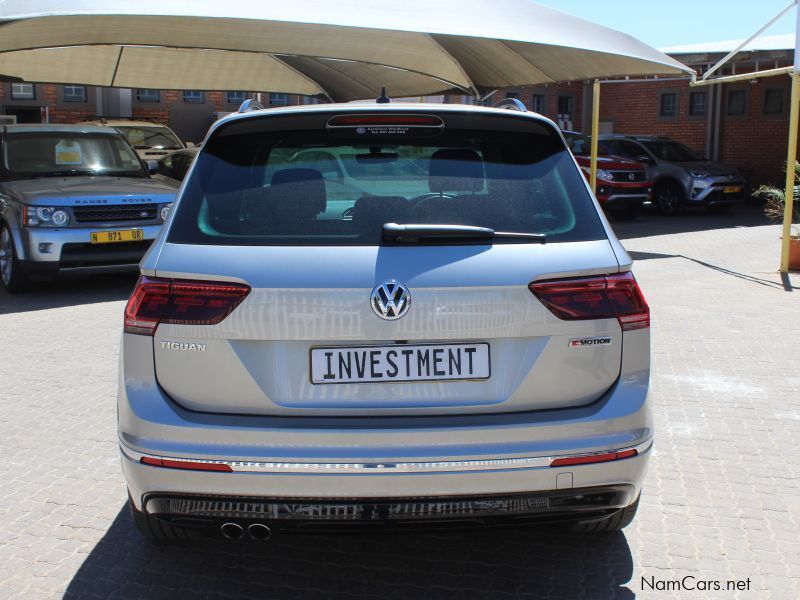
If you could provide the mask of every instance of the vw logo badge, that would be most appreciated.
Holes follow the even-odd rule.
[[[394,280],[378,284],[371,293],[370,301],[372,308],[376,315],[385,320],[395,320],[400,318],[408,312],[411,300],[409,291],[404,285]]]
[[[628,174],[630,175],[628,176],[630,181],[635,181],[636,177],[636,174],[632,172]]]

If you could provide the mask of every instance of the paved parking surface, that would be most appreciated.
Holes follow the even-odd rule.
[[[386,536],[288,536],[263,545],[152,546],[139,537],[128,518],[115,438],[115,384],[121,311],[134,278],[114,277],[56,285],[27,296],[0,296],[0,598],[106,598],[592,598],[800,598],[800,320],[800,276],[782,280],[776,272],[779,248],[779,227],[766,225],[755,209],[744,206],[734,214],[714,217],[702,214],[669,219],[647,214],[638,222],[615,225],[637,261],[636,271],[653,310],[653,393],[658,434],[637,522],[622,533],[596,538],[561,536],[542,529],[513,529]],[[699,588],[721,584],[723,591],[677,590],[675,581]],[[749,591],[724,591],[727,580],[734,579]]]

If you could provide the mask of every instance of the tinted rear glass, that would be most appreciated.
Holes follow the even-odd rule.
[[[240,121],[237,134],[215,135],[206,142],[180,201],[167,240],[173,243],[240,245],[381,245],[383,223],[490,226],[493,230],[546,234],[549,242],[605,239],[604,231],[580,172],[556,132],[540,125],[519,127],[517,131],[457,129],[446,127],[435,135],[414,134],[361,137],[333,135],[323,126],[312,130],[273,131],[264,127],[249,133]],[[521,243],[513,239],[496,239],[494,243]]]

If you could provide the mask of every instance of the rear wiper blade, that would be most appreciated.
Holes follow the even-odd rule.
[[[546,235],[539,233],[530,233],[497,231],[487,227],[481,227],[460,225],[418,224],[408,224],[386,223],[382,227],[383,240],[387,242],[402,243],[415,243],[425,239],[435,239],[443,241],[452,240],[490,240],[500,238],[526,240],[532,243],[546,243]]]

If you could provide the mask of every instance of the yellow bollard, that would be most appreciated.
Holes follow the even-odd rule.
[[[591,145],[590,179],[590,183],[593,193],[596,193],[597,185],[597,167],[598,147],[600,107],[600,90],[601,84],[599,79],[595,79],[593,87],[592,122]]]
[[[800,74],[794,70],[791,75],[792,80],[791,93],[789,136],[786,171],[785,207],[782,240],[781,262],[780,271],[787,274],[789,270],[789,258],[795,182],[795,166],[797,158],[798,128],[798,117],[800,113]]]

